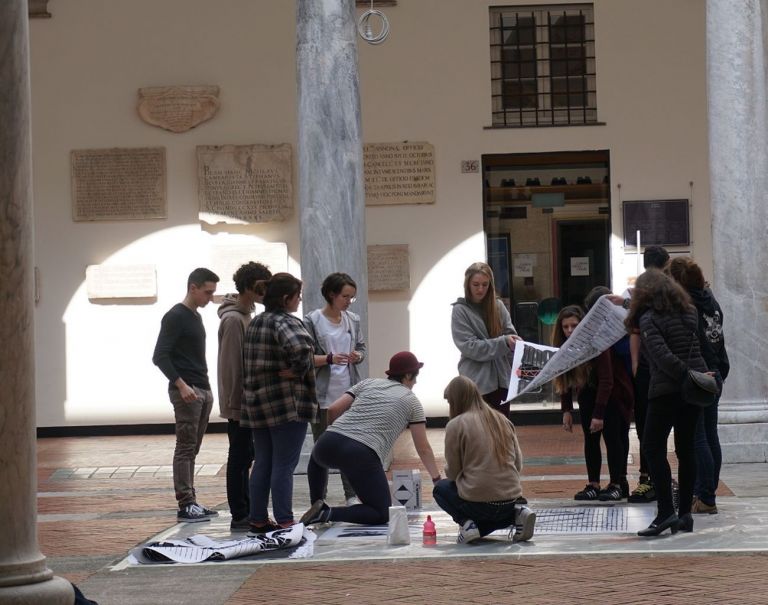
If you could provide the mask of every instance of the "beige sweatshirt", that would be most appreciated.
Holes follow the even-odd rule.
[[[502,464],[498,463],[493,454],[479,414],[471,412],[466,412],[449,421],[445,430],[445,441],[446,477],[456,482],[459,496],[465,500],[472,502],[490,502],[515,500],[522,495],[520,476],[523,461],[521,452],[514,427],[510,421],[508,425],[508,438],[512,444],[511,456]]]

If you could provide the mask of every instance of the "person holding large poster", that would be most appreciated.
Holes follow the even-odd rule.
[[[481,261],[469,266],[465,272],[464,287],[465,297],[460,297],[453,305],[451,326],[454,343],[461,353],[458,369],[460,375],[470,378],[478,387],[485,401],[493,408],[508,416],[510,403],[501,403],[506,400],[510,380],[512,352],[520,339],[512,323],[510,315],[504,303],[496,297],[493,272],[489,265]]]
[[[578,399],[581,423],[584,439],[584,453],[588,476],[588,484],[574,496],[575,500],[617,501],[627,497],[629,492],[626,474],[626,450],[625,443],[631,419],[633,402],[633,391],[630,379],[622,363],[616,359],[613,350],[608,348],[592,360],[577,366],[555,378],[555,391],[560,394],[563,414],[563,429],[572,433],[573,420],[572,415],[574,397]],[[563,308],[559,314],[553,330],[553,344],[562,347],[584,317],[581,307],[571,305]],[[601,435],[606,447],[610,477],[610,482],[604,489],[600,489],[600,471],[602,463],[600,444]]]

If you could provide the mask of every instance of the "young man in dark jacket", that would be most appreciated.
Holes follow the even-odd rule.
[[[181,522],[195,522],[208,520],[219,513],[199,505],[196,501],[194,486],[195,459],[198,453],[207,427],[213,399],[208,377],[205,353],[205,329],[197,309],[205,306],[212,300],[219,277],[207,268],[197,268],[189,275],[186,295],[183,301],[175,305],[164,315],[152,360],[169,380],[169,398],[174,408],[176,443],[173,460],[173,477],[175,493],[179,508],[176,519]]]

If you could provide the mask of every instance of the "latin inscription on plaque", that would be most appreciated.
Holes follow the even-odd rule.
[[[156,298],[157,294],[156,273],[155,266],[147,264],[139,265],[89,265],[86,269],[86,286],[88,298],[92,300],[104,299],[133,298]]]
[[[213,117],[219,108],[219,86],[171,86],[142,88],[138,90],[138,101],[137,110],[141,119],[150,124],[177,133],[188,131],[203,122]]]
[[[425,142],[404,142],[402,143],[388,143],[366,144],[364,148],[364,168],[366,205],[425,204],[435,203],[435,181],[434,146]]]
[[[164,148],[114,148],[107,149],[73,150],[71,154],[71,179],[73,206],[73,221],[99,221],[166,218],[166,161]]]
[[[290,144],[271,145],[222,146],[197,146],[198,168],[198,186],[200,206],[200,219],[211,224],[222,222],[229,223],[260,223],[286,220],[291,216],[293,209],[292,174],[292,153]]]
[[[374,291],[397,290],[410,290],[409,256],[408,245],[373,245],[367,247],[367,258],[369,289]]]
[[[262,263],[268,267],[272,273],[284,272],[288,271],[288,259],[287,244],[280,242],[275,243],[258,241],[243,241],[243,236],[232,236],[232,240],[226,236],[222,236],[223,242],[218,241],[213,244],[211,251],[211,269],[219,276],[220,280],[217,289],[217,294],[235,293],[236,289],[232,276],[241,265],[251,261]]]

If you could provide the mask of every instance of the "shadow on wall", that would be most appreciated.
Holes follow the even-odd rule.
[[[157,303],[149,305],[94,304],[88,300],[85,282],[81,282],[69,299],[63,297],[63,338],[49,334],[39,340],[37,356],[43,360],[37,382],[38,426],[59,426],[169,423],[173,421],[171,407],[167,399],[167,381],[152,363],[151,356],[163,314],[184,297],[187,275],[196,266],[210,266],[210,238],[215,236],[201,231],[196,224],[171,228],[143,237],[125,246],[101,262],[117,265],[153,263],[157,266]],[[481,231],[461,242],[435,261],[424,259],[425,266],[411,266],[411,273],[425,276],[407,292],[381,292],[370,295],[368,341],[370,354],[370,376],[383,378],[390,356],[401,350],[412,350],[425,364],[414,390],[423,403],[428,416],[447,416],[447,405],[442,396],[445,385],[456,374],[459,355],[452,341],[450,326],[451,304],[462,293],[463,271],[471,263],[484,256],[484,237]],[[215,386],[218,324],[217,305],[211,304],[200,311],[207,333],[207,356],[211,381]],[[45,347],[45,343],[62,342],[63,352],[58,356]],[[289,270],[299,274],[297,263],[289,257]],[[212,420],[218,416],[215,405]]]
[[[88,299],[85,281],[81,282],[69,299],[62,297],[63,338],[49,334],[45,341],[62,342],[62,355],[54,355],[39,338],[37,355],[45,369],[37,378],[38,426],[111,425],[173,422],[172,409],[167,397],[167,381],[151,360],[162,316],[185,296],[188,273],[197,266],[211,266],[212,235],[203,231],[195,224],[167,229],[139,238],[102,260],[103,264],[118,265],[155,264],[157,271],[157,302],[151,305],[95,304]],[[211,304],[200,310],[207,335],[206,348],[211,384],[216,385],[217,332],[218,326],[217,305]],[[288,258],[289,269],[296,271],[297,263]],[[250,236],[255,244],[263,243],[260,238]],[[216,405],[211,420],[218,419]]]

